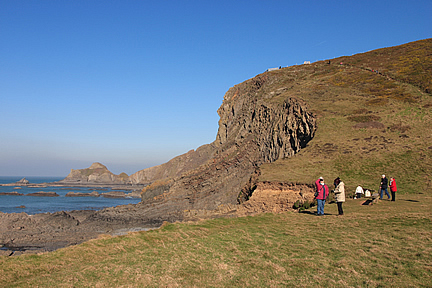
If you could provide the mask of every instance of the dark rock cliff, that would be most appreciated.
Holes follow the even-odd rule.
[[[242,198],[247,198],[253,188],[251,178],[261,164],[292,156],[303,148],[313,138],[316,128],[316,120],[313,114],[308,111],[306,105],[297,99],[290,97],[272,102],[272,91],[268,91],[267,83],[272,82],[265,73],[233,87],[225,94],[223,103],[217,112],[220,116],[219,127],[216,140],[212,143],[180,156],[163,165],[140,171],[131,176],[137,181],[153,181],[154,183],[143,190],[142,197],[143,201],[138,206],[152,224],[156,219],[172,221],[185,219],[191,210],[202,210],[214,211],[228,205],[234,205],[242,202]],[[95,217],[109,221],[114,221],[107,209],[96,213]]]

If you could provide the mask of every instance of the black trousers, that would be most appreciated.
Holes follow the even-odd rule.
[[[395,193],[397,192],[391,192],[391,195],[392,197],[391,201],[395,201]]]
[[[337,202],[338,209],[338,213],[339,215],[343,215],[343,210],[342,206],[343,202]]]

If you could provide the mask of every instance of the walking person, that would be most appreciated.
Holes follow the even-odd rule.
[[[324,183],[324,179],[321,177],[315,182],[316,186],[315,199],[317,199],[317,215],[320,216],[324,216],[324,210],[325,202],[329,194],[329,190],[328,186]]]
[[[388,198],[388,200],[390,200],[390,196],[388,192],[388,180],[384,174],[383,174],[381,179],[380,188],[380,200],[384,199],[383,198],[383,192],[385,192]]]
[[[339,177],[335,179],[335,186],[336,186],[334,191],[335,195],[335,200],[337,204],[338,210],[338,215],[342,215],[344,214],[342,206],[343,202],[345,202],[345,193],[344,184]]]
[[[392,198],[391,201],[395,201],[395,194],[397,191],[396,181],[394,177],[390,177],[390,182],[389,187],[390,185],[390,190]]]

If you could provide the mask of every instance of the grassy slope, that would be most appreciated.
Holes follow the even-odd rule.
[[[208,220],[196,223],[169,224],[155,231],[134,233],[119,237],[107,237],[49,253],[16,257],[0,257],[0,287],[7,287],[430,287],[432,281],[432,197],[425,195],[407,194],[401,196],[396,202],[384,201],[372,206],[361,206],[361,200],[350,200],[345,203],[346,216],[337,217],[337,208],[335,204],[326,205],[326,217],[316,217],[309,211],[302,213],[264,214],[253,217]]]
[[[432,96],[425,91],[431,92],[432,72],[432,38],[392,48],[387,48],[353,56],[334,59],[329,66],[326,62],[319,62],[309,65],[296,66],[272,72],[277,78],[266,92],[278,91],[273,101],[289,96],[302,98],[319,117],[316,137],[295,157],[274,162],[261,167],[261,181],[274,181],[312,183],[317,177],[322,176],[330,183],[338,176],[342,178],[352,193],[359,183],[366,188],[377,189],[381,174],[396,177],[400,193],[415,193],[432,188],[432,180],[430,169],[432,162]],[[369,121],[378,122],[377,127],[382,123],[382,128],[370,128],[356,129],[353,125]],[[379,74],[370,70],[379,70]]]
[[[364,69],[377,57],[365,54],[332,61],[343,61],[354,66],[319,63],[288,68],[273,72],[273,85],[263,89],[276,93],[270,101],[279,101],[288,96],[295,96],[305,100],[319,117],[319,128],[315,138],[298,156],[263,166],[261,180],[310,182],[322,174],[328,180],[340,175],[351,190],[359,183],[375,189],[380,173],[396,175],[401,193],[396,202],[383,201],[373,206],[361,206],[361,200],[349,200],[344,204],[345,216],[337,217],[335,204],[326,205],[326,217],[314,217],[311,210],[304,213],[265,214],[260,216],[231,219],[218,219],[195,223],[169,224],[158,230],[130,234],[122,237],[106,237],[49,253],[16,257],[0,257],[0,287],[233,287],[319,287],[430,287],[432,282],[432,198],[429,193],[420,194],[430,185],[431,143],[431,96],[425,93],[432,72],[425,76],[412,67],[400,72],[400,58],[410,62],[410,51],[430,53],[431,40],[408,44],[399,52],[384,49],[378,53],[392,52],[377,69],[405,82],[392,81]],[[383,123],[384,129],[352,129],[353,125],[366,119]],[[411,49],[425,43],[428,48]]]

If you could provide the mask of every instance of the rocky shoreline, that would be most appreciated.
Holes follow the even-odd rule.
[[[82,243],[88,240],[96,238],[101,234],[118,235],[126,233],[130,231],[138,231],[151,229],[159,227],[161,223],[139,223],[138,219],[129,223],[121,221],[114,221],[110,223],[105,221],[99,221],[95,217],[95,211],[85,210],[78,211],[47,213],[31,215],[24,213],[13,213],[9,214],[0,212],[0,255],[19,255],[25,253],[33,253],[51,251],[61,248]]]
[[[161,226],[164,222],[191,221],[223,217],[237,217],[253,215],[267,212],[278,213],[286,211],[294,211],[294,203],[298,202],[313,201],[313,185],[277,183],[257,183],[257,187],[248,201],[238,205],[221,205],[216,209],[195,209],[182,211],[169,209],[161,212],[160,207],[147,203],[131,204],[108,208],[99,211],[81,210],[30,215],[23,213],[0,213],[0,255],[13,256],[24,254],[52,251],[61,248],[82,243],[103,234],[115,236],[131,232],[155,229]]]
[[[52,213],[43,213],[32,215],[24,213],[6,213],[0,212],[0,255],[20,255],[24,253],[34,253],[46,251],[52,251],[64,247],[81,243],[94,238],[101,234],[117,235],[131,231],[138,231],[158,228],[163,223],[158,221],[142,222],[137,214],[138,209],[130,204],[125,206],[128,211],[136,211],[124,215],[129,215],[129,221],[115,220],[115,209],[104,213],[111,214],[111,221],[100,221],[96,215],[100,211],[88,210],[63,211]],[[100,193],[96,190],[90,193],[68,192],[64,197],[97,197],[120,198],[130,197],[139,198],[143,185],[130,185],[106,183],[60,183],[56,182],[35,184],[29,182],[24,178],[17,182],[0,185],[21,189],[25,187],[32,188],[60,187],[71,188],[93,188],[108,192]],[[40,191],[26,194],[15,191],[10,192],[1,192],[0,195],[40,197],[58,197],[58,193]]]

